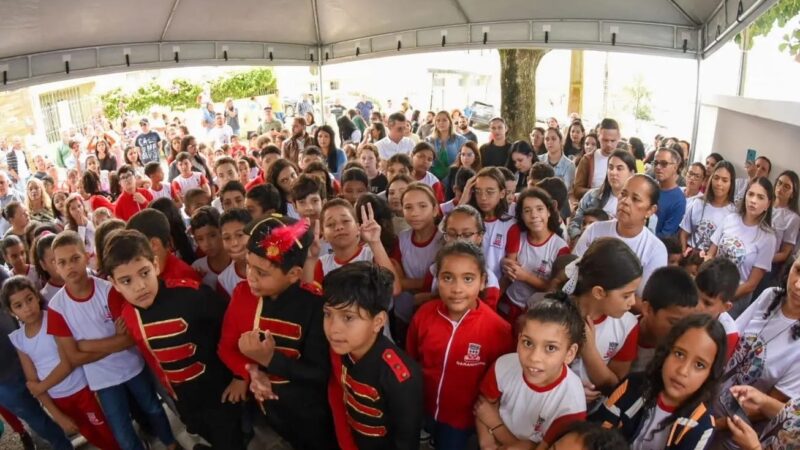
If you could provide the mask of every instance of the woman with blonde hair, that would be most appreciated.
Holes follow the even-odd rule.
[[[450,167],[456,160],[461,149],[468,140],[463,136],[456,134],[454,130],[454,125],[450,115],[447,111],[439,111],[434,118],[434,127],[432,135],[426,140],[435,147],[435,160],[433,165],[430,170],[436,177],[443,181],[447,175]]]
[[[50,223],[56,221],[52,211],[52,202],[50,197],[47,193],[42,182],[36,178],[30,178],[26,184],[26,206],[29,212],[31,219],[38,222]]]

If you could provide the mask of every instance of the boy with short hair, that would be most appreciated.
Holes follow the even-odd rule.
[[[127,450],[144,450],[143,446],[132,425],[128,403],[129,398],[134,398],[146,416],[152,429],[162,442],[172,450],[177,446],[166,416],[157,396],[149,374],[144,368],[144,362],[121,321],[114,321],[110,314],[108,298],[112,286],[104,280],[90,276],[87,272],[88,259],[81,236],[72,231],[64,231],[58,235],[52,244],[57,270],[65,281],[65,286],[48,303],[48,333],[54,336],[60,351],[73,367],[82,366],[91,390],[96,393],[114,435],[121,448]]]
[[[184,194],[184,206],[182,210],[186,224],[188,225],[189,220],[196,210],[202,207],[211,205],[211,197],[209,193],[201,189],[191,189]]]
[[[224,251],[231,259],[231,263],[219,274],[217,282],[217,291],[227,298],[231,297],[236,286],[246,279],[247,261],[246,259],[248,236],[245,232],[245,227],[252,221],[252,217],[246,209],[234,208],[222,214],[219,221]]]
[[[324,187],[316,177],[309,175],[303,174],[296,179],[292,185],[291,190],[291,196],[295,210],[301,217],[309,220],[309,224],[310,229],[314,229],[315,223],[319,220],[324,200]]]
[[[583,222],[581,226],[581,234],[590,224],[600,221],[606,221],[610,219],[609,215],[603,209],[599,208],[593,208],[585,211],[584,214],[584,218]]]
[[[192,234],[199,250],[206,255],[192,262],[192,266],[203,278],[203,283],[216,290],[218,277],[231,262],[231,257],[224,251],[219,223],[220,219],[220,213],[212,207],[206,206],[196,211],[190,222]]]
[[[259,159],[259,174],[254,179],[249,181],[245,187],[248,192],[254,187],[256,186],[265,184],[265,175],[267,172],[270,165],[282,155],[281,150],[278,146],[270,144],[263,147],[263,148],[258,155]]]
[[[219,347],[219,355],[235,375],[265,389],[255,389],[267,413],[267,423],[295,449],[328,449],[337,448],[326,392],[330,371],[330,356],[323,330],[322,297],[301,284],[303,265],[314,238],[306,222],[279,215],[272,215],[247,226],[246,258],[250,273],[246,283],[239,284],[234,291],[225,315]]]
[[[223,211],[223,212],[234,208],[245,208],[245,189],[239,180],[231,180],[224,185],[220,191],[219,198]]]
[[[419,434],[423,416],[422,374],[419,365],[382,333],[382,329],[388,325],[388,312],[392,299],[394,277],[391,271],[364,261],[352,263],[331,271],[323,281],[324,314],[323,325],[326,337],[330,343],[332,368],[328,392],[339,444],[342,449],[356,448],[361,449],[419,448]]]
[[[157,276],[166,281],[171,280],[190,279],[198,282],[202,282],[200,275],[185,262],[170,251],[171,236],[169,223],[167,217],[159,210],[148,208],[131,217],[126,227],[130,230],[137,230],[147,237],[159,264],[160,272]]]
[[[152,195],[154,200],[161,198],[167,198],[174,199],[173,195],[171,185],[163,182],[164,178],[164,173],[160,163],[156,161],[152,161],[145,166],[144,171],[145,175],[150,179],[151,185],[149,190]]]
[[[637,356],[632,365],[631,372],[639,372],[644,371],[648,363],[652,360],[658,345],[668,334],[674,324],[683,318],[695,312],[698,302],[698,292],[691,277],[684,269],[674,266],[666,266],[658,269],[650,276],[644,288],[642,296],[642,313],[639,323],[638,349]]]
[[[153,196],[148,189],[136,188],[136,175],[134,169],[129,165],[124,165],[117,172],[122,192],[114,204],[114,213],[116,217],[124,221],[129,220],[131,216],[146,208],[153,199]]]
[[[728,259],[723,257],[717,257],[703,263],[699,268],[697,275],[694,280],[699,293],[698,312],[708,314],[717,319],[723,326],[727,335],[728,353],[726,357],[730,358],[736,348],[740,336],[734,320],[728,312],[733,306],[735,299],[735,294],[740,282],[740,275],[736,265]]]
[[[369,180],[365,171],[359,168],[351,168],[343,171],[341,179],[341,197],[348,201],[353,205],[355,205],[359,197],[369,192]]]
[[[176,158],[176,163],[179,170],[179,175],[173,179],[171,184],[174,197],[177,200],[183,200],[183,194],[190,189],[199,188],[210,194],[209,183],[204,173],[192,171],[192,156],[187,152],[180,152]]]
[[[241,426],[241,408],[232,401],[226,401],[232,374],[215,354],[226,303],[209,288],[203,286],[197,281],[185,279],[161,281],[156,275],[159,270],[159,263],[146,236],[135,230],[124,230],[113,234],[106,244],[103,265],[114,287],[126,300],[110,304],[112,316],[121,318],[152,371],[175,402],[180,418],[190,432],[201,435],[214,448],[245,449]]]
[[[389,158],[386,162],[386,176],[389,183],[398,175],[402,175],[411,176],[413,169],[411,158],[407,155],[403,153],[396,153]]]
[[[282,200],[279,191],[271,184],[260,184],[247,191],[245,199],[245,206],[253,218],[259,218],[276,212],[280,210]]]
[[[301,152],[298,165],[301,170],[305,170],[311,163],[316,162],[324,162],[324,157],[319,147],[311,146],[306,148]]]
[[[226,185],[229,181],[238,181],[239,179],[238,168],[235,160],[228,156],[224,156],[215,160],[213,170],[215,178],[214,183],[217,188],[220,189]],[[217,209],[221,213],[224,211],[222,205],[220,197],[216,197],[211,201],[211,205]]]
[[[431,187],[436,196],[438,203],[443,203],[445,198],[443,186],[439,180],[430,170],[436,158],[435,150],[431,144],[427,142],[421,142],[413,148],[412,153],[413,178]]]

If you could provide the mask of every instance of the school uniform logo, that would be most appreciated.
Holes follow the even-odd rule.
[[[476,361],[480,361],[480,350],[481,346],[480,344],[470,343],[468,345],[468,349],[467,353],[464,358],[465,361],[475,362]]]
[[[497,232],[499,233],[496,233],[492,242],[492,246],[497,247],[502,247],[503,239],[503,233]]]
[[[605,354],[604,359],[606,360],[610,360],[616,353],[618,346],[619,348],[619,343],[617,342],[611,342],[608,344],[608,348]]]
[[[545,422],[545,420],[543,417],[539,416],[534,424],[533,434],[532,438],[540,440],[540,442],[543,437],[543,430]]]

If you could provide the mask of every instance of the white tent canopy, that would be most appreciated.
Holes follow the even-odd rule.
[[[401,53],[491,47],[581,48],[636,52],[703,59],[778,0],[485,0],[135,0],[0,0],[0,90],[74,77],[179,65],[259,65],[322,64]]]

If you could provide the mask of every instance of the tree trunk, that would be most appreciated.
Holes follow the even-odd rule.
[[[536,70],[541,60],[548,50],[544,49],[500,49],[501,75],[501,115],[506,121],[508,128],[508,141],[527,140],[536,122]]]

